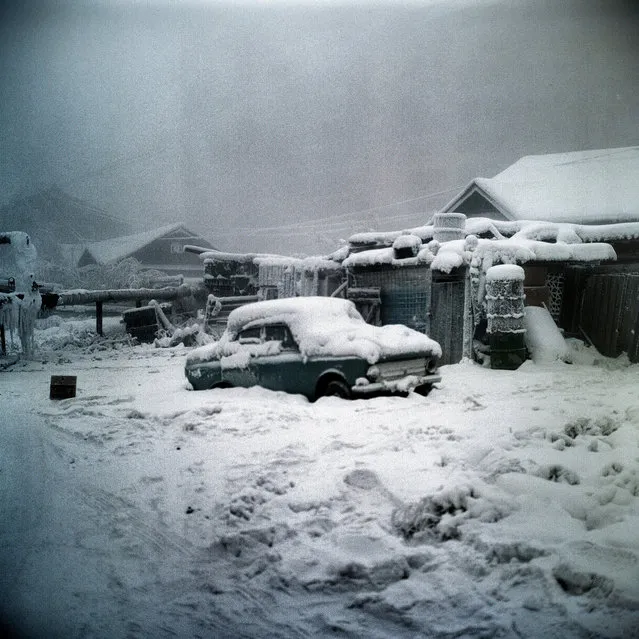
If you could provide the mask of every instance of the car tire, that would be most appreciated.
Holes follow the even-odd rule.
[[[333,379],[328,382],[319,394],[321,396],[332,396],[339,397],[343,399],[350,399],[352,395],[351,391],[347,384],[341,380]]]

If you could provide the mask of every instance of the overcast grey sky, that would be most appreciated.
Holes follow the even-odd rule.
[[[219,248],[238,251],[327,252],[353,232],[375,228],[402,228],[425,222],[428,212],[446,202],[474,176],[492,176],[523,155],[639,144],[639,22],[633,1],[614,0],[460,0],[397,3],[243,2],[53,2],[2,3],[0,12],[0,203],[52,183],[143,228],[179,220],[209,237]],[[445,190],[441,196],[416,198]]]

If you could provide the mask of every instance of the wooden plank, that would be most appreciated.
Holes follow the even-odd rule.
[[[96,331],[98,335],[103,335],[103,302],[99,301],[96,301]]]
[[[636,298],[637,285],[639,280],[636,276],[626,275],[624,279],[618,322],[618,343],[619,347],[622,352],[627,352],[632,343],[631,332],[634,325],[635,315],[633,315],[633,309],[636,315],[637,306],[637,302],[632,300]]]
[[[639,276],[635,276],[631,279],[632,283],[629,294],[629,324],[626,332],[628,347],[630,350],[632,344],[637,338],[637,334],[635,324],[639,319]]]
[[[606,349],[605,336],[605,319],[606,307],[601,304],[605,296],[605,281],[600,275],[593,277],[593,294],[588,314],[589,320],[589,332],[597,349],[604,354]]]
[[[595,281],[594,275],[587,280],[584,288],[579,310],[579,327],[585,331],[588,335],[590,340],[594,339],[590,332],[592,332],[591,320],[592,312],[591,314],[592,300],[594,295]]]
[[[638,312],[634,326],[633,333],[633,337],[631,345],[628,351],[628,357],[631,363],[639,363],[639,314]]]
[[[465,302],[465,281],[460,281],[452,284],[451,288],[453,299],[453,323],[451,335],[453,339],[451,346],[451,363],[456,363],[460,362],[463,356],[463,346],[464,324],[465,318],[464,314]]]
[[[464,299],[464,281],[435,281],[432,285],[432,315],[429,336],[438,342],[442,348],[442,358],[439,364],[444,365],[460,362],[463,355]]]
[[[639,362],[639,276],[632,276],[629,280],[629,284],[627,294],[628,299],[626,316],[624,326],[624,331],[625,349],[631,362],[635,363]]]
[[[605,317],[604,330],[606,350],[607,356],[616,357],[622,352],[618,348],[617,344],[618,340],[618,320],[620,313],[620,304],[621,290],[623,283],[622,278],[616,275],[606,278],[605,279],[606,288],[604,301],[602,300],[605,310]]]

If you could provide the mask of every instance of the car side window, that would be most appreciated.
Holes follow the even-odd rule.
[[[261,327],[252,327],[241,331],[238,336],[238,340],[240,344],[259,344],[261,341],[260,337],[261,333]]]
[[[265,341],[277,341],[281,342],[281,346],[286,349],[297,348],[288,327],[284,325],[272,325],[265,327]]]

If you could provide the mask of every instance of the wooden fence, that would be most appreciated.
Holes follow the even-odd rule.
[[[573,333],[582,333],[605,356],[616,357],[625,351],[632,363],[639,362],[639,272],[602,272],[573,269],[567,277],[562,317],[564,328]]]

